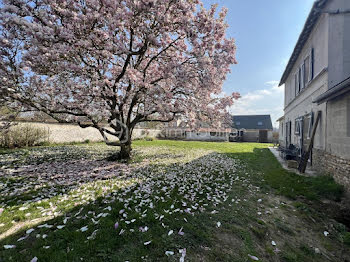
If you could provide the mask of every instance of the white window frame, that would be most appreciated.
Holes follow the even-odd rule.
[[[295,96],[297,96],[298,92],[298,72],[296,72],[294,76],[294,82],[295,80],[294,86],[295,92]]]
[[[301,118],[297,117],[299,118],[296,118],[294,122],[295,122],[295,126],[294,133],[295,135],[300,136],[301,134]]]
[[[304,63],[303,61],[304,71],[304,88],[307,87],[309,82],[311,81],[310,76],[310,65],[311,65],[310,61],[311,57],[310,59],[310,53],[305,57],[304,58]],[[307,63],[307,59],[309,59],[308,65],[309,69],[308,72],[307,72],[306,67]],[[306,72],[308,74],[306,79],[305,75],[306,77]]]
[[[309,82],[314,79],[314,48],[311,48],[310,52],[308,53],[306,57],[304,57],[302,64],[298,67],[295,74],[294,75],[294,80],[295,82],[294,86],[295,90],[295,96],[296,96],[307,86]],[[305,72],[306,66],[305,68],[305,63],[308,58],[309,58],[309,70],[307,79],[305,79]]]
[[[304,89],[305,85],[304,86],[305,80],[304,81],[305,73],[305,64],[303,63],[300,68],[301,75],[300,84],[300,91]]]
[[[311,138],[311,134],[313,126],[313,112],[312,112],[308,114],[307,118],[309,118],[309,123],[307,135],[307,139],[310,139]]]

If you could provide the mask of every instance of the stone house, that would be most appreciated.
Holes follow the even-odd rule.
[[[309,145],[312,136],[312,130],[316,126],[316,132],[314,136],[312,151],[309,160],[309,165],[320,173],[333,175],[336,180],[350,189],[350,0],[316,0],[313,6],[280,81],[280,85],[285,85],[284,116],[279,119],[280,145],[287,147],[292,144],[298,148],[300,157]],[[316,115],[320,112],[319,124],[316,125]]]
[[[204,123],[200,123],[199,127],[193,129],[188,127],[185,121],[178,120],[170,123],[166,123],[162,131],[162,138],[195,141],[223,141],[221,142],[229,141],[229,135],[232,129],[222,127],[212,128],[208,124]]]
[[[235,136],[238,137],[237,141],[248,142],[260,142],[264,143],[273,141],[273,129],[270,115],[234,115],[233,118],[233,127],[235,130]]]

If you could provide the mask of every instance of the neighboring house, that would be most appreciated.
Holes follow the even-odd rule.
[[[334,175],[336,180],[350,188],[350,0],[318,0],[314,4],[281,79],[280,85],[285,84],[284,117],[280,118],[280,144],[286,147],[292,144],[296,146],[302,155],[310,141],[312,129],[318,112],[322,113],[316,130],[310,163],[313,168],[323,173]]]
[[[233,127],[237,132],[237,136],[240,138],[239,141],[250,142],[273,142],[273,129],[270,115],[238,115],[233,117]]]
[[[165,124],[167,125],[162,129],[162,138],[175,139],[181,140],[208,141],[229,141],[229,135],[232,129],[222,128],[210,128],[208,124],[202,122],[199,127],[195,129],[190,129],[185,122],[180,120]]]
[[[229,141],[229,136],[231,129],[221,129],[221,130],[206,128],[201,128],[197,131],[186,131],[185,134],[185,139],[188,140],[211,141]]]

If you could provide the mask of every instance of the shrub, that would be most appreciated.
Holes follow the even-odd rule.
[[[43,128],[36,127],[31,125],[18,125],[11,128],[6,132],[0,134],[0,147],[5,148],[9,148],[34,146],[39,144],[48,140],[49,135],[49,131]]]

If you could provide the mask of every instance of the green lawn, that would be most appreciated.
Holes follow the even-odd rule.
[[[133,159],[128,163],[105,161],[106,157],[116,149],[101,144],[61,145],[13,150],[1,150],[0,155],[0,208],[4,208],[0,216],[0,261],[30,261],[36,257],[41,261],[245,261],[253,261],[256,256],[261,261],[345,261],[350,259],[346,227],[332,219],[331,215],[320,208],[323,199],[339,201],[343,189],[328,177],[307,178],[285,171],[269,151],[266,144],[248,143],[216,143],[155,140],[157,141],[134,141]]]

